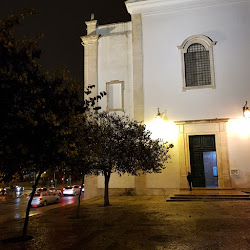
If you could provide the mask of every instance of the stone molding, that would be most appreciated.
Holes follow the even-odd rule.
[[[186,53],[189,46],[195,43],[199,43],[203,45],[207,51],[210,47],[214,46],[217,42],[213,41],[208,37],[200,34],[201,35],[195,35],[191,36],[184,40],[182,44],[179,46],[177,46],[177,48],[185,53]]]
[[[97,22],[97,20],[89,20],[91,21],[86,21],[85,23],[87,26],[87,35],[92,35],[96,34]]]
[[[183,91],[195,89],[208,88],[215,88],[215,80],[214,63],[213,50],[213,46],[218,42],[213,41],[208,37],[204,35],[193,35],[184,40],[182,44],[176,47],[181,51],[182,72],[183,85],[182,88]],[[210,85],[192,86],[187,87],[186,85],[185,70],[185,65],[184,54],[187,53],[187,49],[188,49],[190,45],[194,44],[197,43],[203,45],[205,49],[209,52],[210,70],[211,79],[211,83]]]
[[[124,81],[116,80],[112,80],[114,81],[106,82],[106,86],[107,100],[107,109],[106,107],[107,112],[120,111],[124,112],[124,86],[125,88],[124,83]],[[119,109],[112,109],[109,105],[110,98],[110,94],[109,87],[112,84],[121,84],[121,108]]]
[[[231,180],[230,177],[228,153],[227,138],[226,123],[229,119],[221,119],[198,120],[190,121],[183,121],[175,122],[179,127],[178,148],[179,154],[180,176],[180,188],[188,188],[188,184],[186,179],[187,173],[191,169],[190,162],[189,140],[189,136],[198,135],[208,135],[212,134],[215,135],[216,150],[218,171],[218,188],[232,188]]]
[[[217,6],[226,4],[230,4],[244,2],[249,2],[249,0],[195,0],[129,0],[125,2],[128,11],[131,15],[134,14],[140,14],[147,15],[164,13],[166,12],[179,11],[187,9],[199,8],[203,7],[204,8],[212,6]]]
[[[123,34],[132,33],[132,23],[130,20],[129,22],[113,23],[112,24],[100,25],[96,28],[96,34],[100,34],[103,38],[103,36],[107,36],[119,34]]]
[[[84,85],[85,87],[89,85],[93,85],[97,86],[92,91],[92,93],[87,97],[93,97],[97,96],[98,75],[97,73],[98,69],[96,68],[98,67],[97,60],[97,53],[98,47],[97,49],[98,40],[100,35],[86,35],[88,36],[83,36],[81,37],[82,43],[81,43],[84,47],[84,52],[85,50],[84,57]],[[87,98],[86,94],[84,98]]]
[[[215,119],[211,119],[197,120],[193,120],[179,121],[175,121],[173,122],[177,125],[194,124],[211,123],[215,123],[228,122],[229,118],[216,118]]]
[[[84,46],[89,45],[96,44],[100,36],[101,35],[88,35],[86,36],[82,36],[80,37],[82,41],[81,45],[82,44]]]
[[[144,99],[143,92],[144,94],[143,87],[143,67],[142,46],[142,23],[141,16],[142,15],[138,14],[136,15],[132,15],[132,40],[133,46],[132,50],[133,56],[133,87],[134,109],[134,119],[138,121],[139,122],[143,122],[144,120]]]

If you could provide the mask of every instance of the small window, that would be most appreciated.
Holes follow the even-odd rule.
[[[214,73],[213,57],[213,53],[212,48],[216,43],[209,38],[205,36],[201,35],[195,35],[197,36],[192,36],[185,40],[182,45],[177,47],[181,50],[182,60],[182,66],[183,86],[183,90],[198,88],[210,87],[215,88]]]
[[[106,83],[107,97],[107,111],[124,111],[124,82],[122,81],[112,81]]]

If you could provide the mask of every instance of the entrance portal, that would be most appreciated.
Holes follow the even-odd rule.
[[[215,135],[196,135],[194,136],[189,136],[190,163],[191,167],[191,172],[193,176],[193,187],[218,187],[218,176],[217,163],[216,154],[215,139]]]

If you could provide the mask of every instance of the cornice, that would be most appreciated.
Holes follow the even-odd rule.
[[[96,34],[98,35],[92,35],[82,36],[80,37],[82,41],[82,43],[81,43],[83,46],[97,43],[98,39],[100,36],[101,35]]]
[[[220,123],[224,122],[224,123],[228,122],[229,118],[217,118],[213,119],[209,119],[199,120],[193,120],[179,121],[175,121],[173,122],[177,125],[194,124],[198,124],[211,123]]]
[[[228,4],[244,2],[249,2],[250,4],[250,0],[129,0],[125,2],[128,11],[131,15],[136,14],[142,14],[147,15],[160,13],[167,12],[178,11],[188,9],[198,8],[205,7],[216,6]]]

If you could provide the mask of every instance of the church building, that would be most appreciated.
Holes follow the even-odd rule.
[[[88,35],[81,37],[84,48],[84,85],[93,84],[97,86],[95,94],[101,91],[107,91],[107,98],[103,98],[99,103],[103,110],[125,114],[138,121],[145,123],[148,129],[152,131],[152,136],[174,144],[174,148],[169,151],[172,157],[162,173],[133,176],[112,174],[110,181],[110,195],[132,193],[138,195],[167,195],[179,189],[188,188],[187,173],[191,172],[193,176],[193,184],[194,188],[211,189],[237,189],[242,190],[250,188],[250,115],[248,101],[250,104],[250,0],[129,0],[124,3],[131,17],[131,22],[116,23],[99,26],[93,15],[90,21],[86,21]],[[89,198],[103,194],[104,186],[104,176],[87,176],[85,183],[85,197]]]

